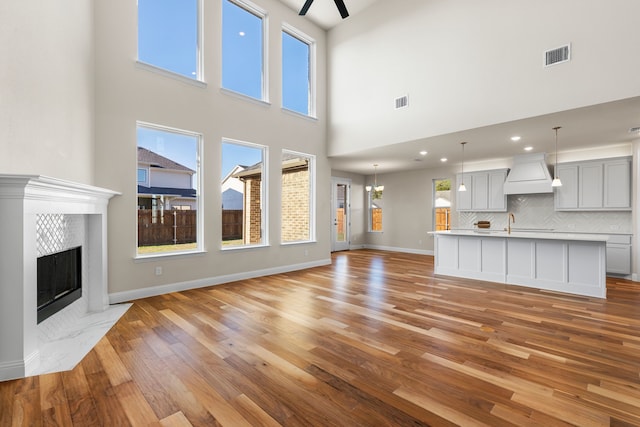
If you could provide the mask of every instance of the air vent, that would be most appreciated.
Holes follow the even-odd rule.
[[[629,129],[629,133],[633,133],[640,132],[640,127],[633,127]]]
[[[401,97],[395,99],[395,109],[405,108],[408,107],[408,95],[405,95]]]
[[[544,52],[544,67],[554,65],[561,63],[570,61],[570,44],[554,49]]]

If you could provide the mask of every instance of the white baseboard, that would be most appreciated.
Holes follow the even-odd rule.
[[[374,245],[364,245],[364,248],[369,249],[381,250],[388,251],[408,253],[414,254],[425,255],[429,255],[434,256],[434,250],[424,250],[408,248],[392,247],[388,246]]]
[[[17,360],[0,363],[0,381],[3,381],[15,379],[24,378],[31,369],[39,363],[39,351],[37,350],[28,355],[24,360]]]
[[[189,281],[150,287],[108,294],[110,304],[115,304],[153,296],[216,285],[230,282],[283,273],[331,264],[331,258],[311,262],[264,269],[244,272]]]

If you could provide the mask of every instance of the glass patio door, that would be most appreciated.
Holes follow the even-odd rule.
[[[332,248],[332,252],[346,250],[350,250],[350,188],[351,180],[340,178],[332,178]]]

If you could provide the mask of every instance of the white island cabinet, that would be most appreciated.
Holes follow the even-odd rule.
[[[434,270],[435,274],[482,280],[601,298],[606,298],[606,235],[558,233],[515,232],[459,230],[432,232],[435,237],[435,255]]]

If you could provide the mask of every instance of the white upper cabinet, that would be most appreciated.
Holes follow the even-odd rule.
[[[631,208],[631,159],[622,159],[614,161],[609,161],[604,163],[604,206],[610,208]]]
[[[473,172],[464,174],[464,183],[467,189],[465,192],[456,191],[456,211],[488,211],[503,212],[507,210],[506,196],[503,189],[505,179],[507,175],[508,169],[497,169],[499,170],[481,171]],[[462,181],[462,176],[458,174],[456,190]]]
[[[603,167],[602,163],[588,163],[579,166],[578,183],[578,207],[582,209],[603,208]]]
[[[620,158],[581,162],[567,163],[558,165],[558,176],[561,180],[563,185],[555,189],[555,210],[631,210],[631,157]]]

